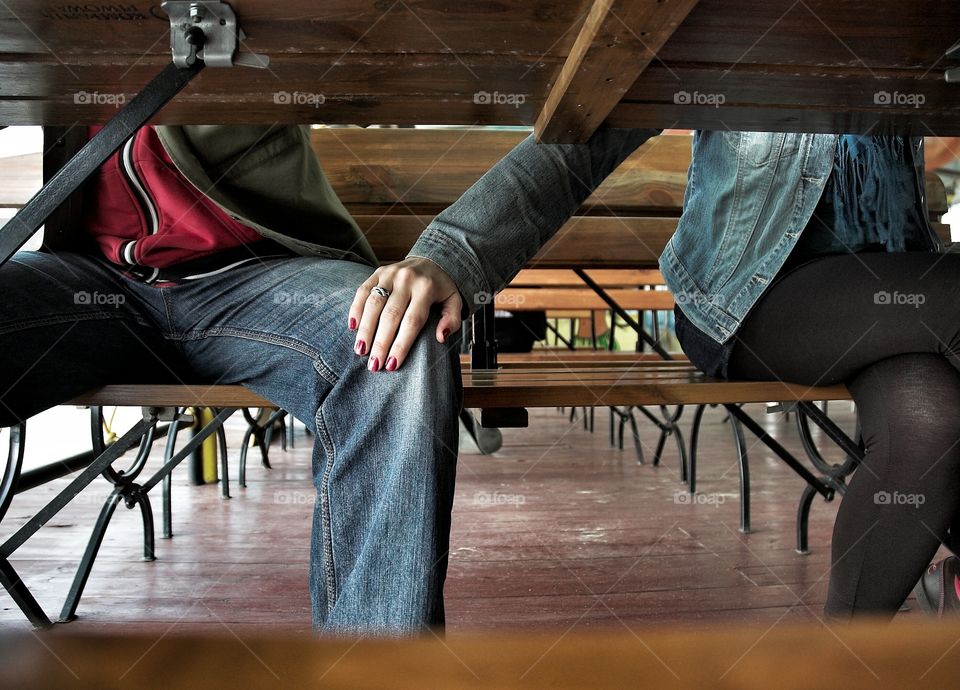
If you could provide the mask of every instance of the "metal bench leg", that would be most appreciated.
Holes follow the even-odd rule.
[[[173,535],[172,526],[172,475],[167,475],[162,481],[162,495],[161,499],[162,509],[162,530],[161,537],[165,539],[171,539]]]
[[[122,487],[117,487],[110,495],[102,507],[71,587],[61,612],[59,622],[68,622],[76,619],[76,610],[93,566],[107,528],[117,506],[122,499]]]
[[[44,629],[52,627],[53,623],[45,613],[24,583],[16,571],[5,558],[0,558],[0,583],[34,627]]]
[[[809,484],[804,490],[798,508],[796,530],[797,528],[797,540],[796,551],[800,554],[809,554],[808,530],[809,518],[810,512],[813,500],[817,494],[816,488]]]
[[[628,409],[628,413],[636,452],[637,452],[637,462],[642,465],[645,464],[645,458],[637,422],[632,409]]]
[[[25,447],[26,422],[9,428],[8,454],[0,490],[0,521],[5,516],[14,496],[17,492],[23,462]],[[6,558],[0,558],[0,583],[32,624],[38,628],[49,628],[52,623],[10,563]]]
[[[173,535],[172,528],[172,472],[164,477],[162,481],[162,538],[170,539]],[[167,462],[173,456],[180,425],[179,417],[186,411],[178,409],[177,416],[171,423],[168,434],[164,452],[164,462]]]
[[[296,420],[292,414],[290,414],[285,426],[286,438],[286,444],[292,450],[295,446],[295,426]]]
[[[229,482],[229,471],[226,438],[222,423],[217,430],[217,437],[219,446],[221,483],[221,498],[226,499],[230,499]],[[215,410],[219,414],[222,410]]]
[[[688,491],[692,494],[696,493],[697,463],[697,456],[700,430],[702,421],[707,405],[698,405],[694,413],[691,427],[690,450],[688,458],[687,478]]]
[[[749,471],[748,454],[747,447],[741,424],[738,420],[730,418],[729,421],[733,435],[738,457],[740,488],[740,531],[746,534],[751,532],[751,501]]]

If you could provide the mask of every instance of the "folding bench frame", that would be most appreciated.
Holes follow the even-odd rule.
[[[769,411],[795,411],[803,449],[820,476],[814,474],[765,430],[737,404],[723,404],[729,416],[738,456],[741,500],[740,530],[745,533],[751,532],[749,471],[746,440],[742,430],[744,426],[807,483],[797,509],[796,550],[800,553],[809,553],[808,525],[810,511],[814,497],[819,494],[829,503],[838,494],[843,495],[847,487],[847,480],[863,459],[863,444],[852,439],[812,402],[799,401],[784,403]],[[689,462],[679,423],[684,407],[679,404],[673,414],[660,405],[663,420],[659,419],[643,406],[636,406],[661,431],[653,463],[658,466],[668,435],[676,439],[680,455],[680,479],[688,485],[690,493],[696,493],[695,476],[698,435],[706,405],[698,405],[693,421]],[[472,364],[474,368],[497,369],[497,350],[495,332],[494,305],[491,301],[474,315],[472,323]],[[589,287],[664,360],[675,359],[646,330],[582,269],[574,269],[575,274]],[[823,458],[812,436],[810,421],[819,427],[848,457],[840,464],[831,464]],[[500,426],[527,426],[526,410],[521,408],[500,411]],[[481,420],[484,426],[497,426],[485,416]]]

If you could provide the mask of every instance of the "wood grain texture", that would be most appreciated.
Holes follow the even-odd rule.
[[[463,377],[465,406],[483,408],[683,404],[730,403],[807,400],[849,400],[849,394],[845,386],[812,387],[780,382],[729,382],[707,378],[688,362],[660,362],[645,360],[601,363],[590,366],[579,366],[576,360],[565,361],[560,357],[548,367],[514,367],[497,370],[474,370],[464,366]],[[270,407],[270,402],[240,386],[113,385],[103,387],[70,401],[71,405],[167,406],[187,405],[225,407]]]
[[[234,4],[247,35],[244,48],[271,56],[271,70],[208,70],[158,116],[158,123],[328,122],[346,124],[533,124],[571,53],[592,3],[587,0],[482,0],[475,2],[348,0],[291,0],[280,5],[264,0],[235,0]],[[924,134],[958,134],[956,88],[943,82],[943,71],[957,63],[941,59],[955,40],[960,11],[956,3],[933,0],[873,2],[868,7],[858,0],[768,0],[700,0],[613,110],[607,122],[640,126],[799,131],[882,131],[892,128]],[[70,4],[49,0],[8,0],[0,9],[0,121],[4,124],[100,124],[117,111],[109,104],[76,102],[81,92],[131,98],[168,59],[168,23],[155,2]],[[650,54],[642,42],[621,42],[617,50],[630,48],[613,70],[602,70],[596,84],[582,77],[594,99],[611,100]],[[924,97],[917,107],[874,102],[879,92]],[[325,96],[323,107],[274,101],[280,93]],[[724,96],[724,106],[675,102],[679,93]],[[655,3],[623,3],[626,12],[643,12]],[[656,3],[670,8],[686,0]],[[579,64],[603,66],[603,59]]]
[[[960,6],[929,0],[907,3],[872,3],[868,10],[861,2],[818,0],[802,3],[780,0],[758,3],[741,0],[701,0],[658,55],[659,60],[640,76],[607,121],[618,126],[667,126],[723,130],[831,132],[909,132],[917,136],[956,135],[960,129],[957,116],[960,94],[942,79],[949,62],[943,59],[946,49],[956,41],[956,27],[960,21]],[[863,11],[869,12],[869,22],[863,21]]]
[[[83,687],[114,688],[119,677],[134,687],[196,688],[233,689],[239,676],[249,688],[312,687],[321,678],[328,687],[351,688],[386,687],[420,689],[427,685],[446,688],[516,688],[543,689],[635,687],[640,678],[644,687],[698,690],[711,687],[768,688],[772,676],[783,690],[853,690],[860,688],[895,690],[912,686],[921,675],[927,687],[952,687],[960,667],[960,651],[949,644],[960,635],[958,623],[892,627],[876,622],[833,631],[816,624],[777,626],[718,626],[695,632],[661,629],[580,634],[469,636],[446,640],[430,636],[402,642],[357,639],[316,641],[304,636],[244,633],[242,638],[228,633],[159,637],[148,635],[56,635],[42,642],[29,634],[4,638],[0,676],[7,687],[26,689],[77,686],[76,676],[83,678]],[[49,663],[51,654],[61,663]]]
[[[659,270],[647,269],[604,270],[587,270],[587,275],[603,288],[639,286],[664,285],[664,279]],[[522,269],[511,282],[512,287],[583,287],[583,281],[573,270],[541,269]]]
[[[332,128],[321,128],[311,131],[312,142],[331,184],[342,201],[358,214],[372,215],[378,212],[403,213],[435,213],[454,201],[515,146],[528,136],[528,132],[466,129],[434,130]],[[581,208],[581,214],[628,215],[680,215],[691,155],[691,137],[687,135],[666,135],[653,138],[628,157],[597,189]]]
[[[557,78],[537,119],[536,131],[538,141],[549,143],[584,143],[590,138],[630,86],[656,57],[658,52],[694,7],[698,0],[659,0],[655,2],[632,2],[628,0],[595,0],[574,45]]]
[[[590,288],[518,288],[510,286],[496,294],[496,304],[498,308],[513,311],[539,311],[561,309],[607,311],[610,307]],[[672,310],[675,304],[673,296],[670,292],[664,290],[610,289],[606,293],[625,310],[644,310],[667,311]]]

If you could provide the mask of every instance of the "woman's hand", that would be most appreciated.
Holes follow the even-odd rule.
[[[381,369],[393,371],[402,365],[416,338],[428,320],[432,304],[442,303],[442,314],[434,336],[442,344],[461,327],[462,300],[454,281],[436,264],[420,257],[410,257],[398,263],[379,268],[358,289],[350,309],[348,327],[357,331],[355,351],[360,357],[369,353],[368,367],[373,373]],[[389,298],[373,291],[377,287],[387,290]]]

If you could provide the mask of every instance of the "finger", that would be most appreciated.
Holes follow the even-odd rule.
[[[358,287],[348,313],[348,328],[352,331],[357,329],[361,320],[364,306],[368,298],[373,287],[377,285],[380,278],[380,269],[377,269],[371,276]]]
[[[364,356],[369,354],[379,319],[388,299],[374,292],[372,288],[363,304],[362,313],[359,320],[355,342],[354,350],[357,355]],[[390,287],[381,282],[380,286],[389,291]]]
[[[437,328],[436,334],[437,340],[441,343],[446,343],[451,334],[456,333],[460,328],[462,324],[461,314],[462,312],[462,300],[458,292],[456,290],[449,298],[442,303],[441,316]]]
[[[420,295],[413,298],[407,308],[388,355],[385,367],[386,371],[394,371],[402,365],[421,331],[429,319],[432,303],[428,296]]]
[[[384,304],[375,327],[375,334],[372,340],[368,365],[369,371],[376,372],[384,368],[387,355],[410,301],[410,293],[406,289],[398,288]]]

